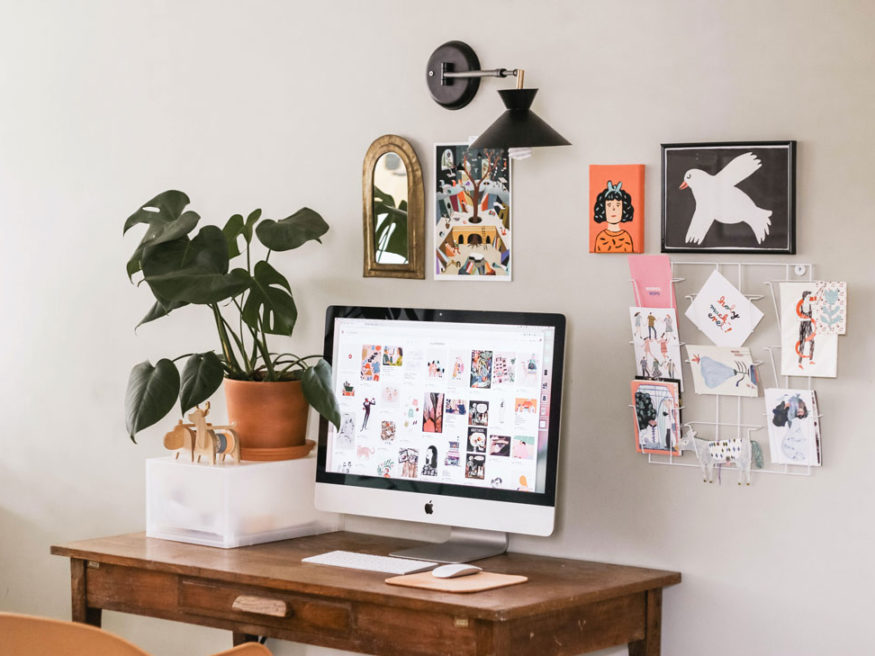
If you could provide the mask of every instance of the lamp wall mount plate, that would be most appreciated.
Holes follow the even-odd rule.
[[[438,104],[448,109],[461,109],[471,102],[479,89],[480,77],[505,77],[517,75],[517,70],[504,68],[485,70],[480,70],[480,63],[473,49],[466,43],[456,40],[443,43],[430,56],[427,65],[426,81],[432,97]]]

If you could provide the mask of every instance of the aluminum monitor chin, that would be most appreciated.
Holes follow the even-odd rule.
[[[554,530],[561,395],[566,318],[559,314],[332,306],[326,312],[325,356],[333,366],[333,387],[342,410],[340,430],[321,419],[317,458],[316,507],[329,511],[486,530],[547,536]]]

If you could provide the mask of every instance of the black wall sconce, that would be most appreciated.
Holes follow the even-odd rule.
[[[507,110],[471,144],[471,148],[508,148],[510,157],[517,159],[530,156],[532,147],[571,145],[568,141],[535,114],[530,108],[538,89],[523,89],[524,70],[500,68],[481,71],[479,60],[471,47],[462,41],[449,41],[436,49],[429,58],[427,66],[427,83],[433,99],[447,109],[460,109],[470,103],[479,88],[480,79],[484,77],[506,77],[513,76],[517,78],[517,89],[498,90]]]

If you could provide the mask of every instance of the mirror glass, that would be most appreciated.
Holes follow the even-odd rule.
[[[405,264],[409,263],[408,238],[408,172],[401,158],[395,152],[388,152],[379,157],[375,165],[373,174],[374,256],[377,264]]]

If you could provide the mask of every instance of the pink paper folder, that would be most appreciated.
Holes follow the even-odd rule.
[[[676,308],[676,302],[672,282],[672,274],[670,260],[667,255],[630,255],[628,259],[635,297],[635,304],[640,307],[665,308]]]

